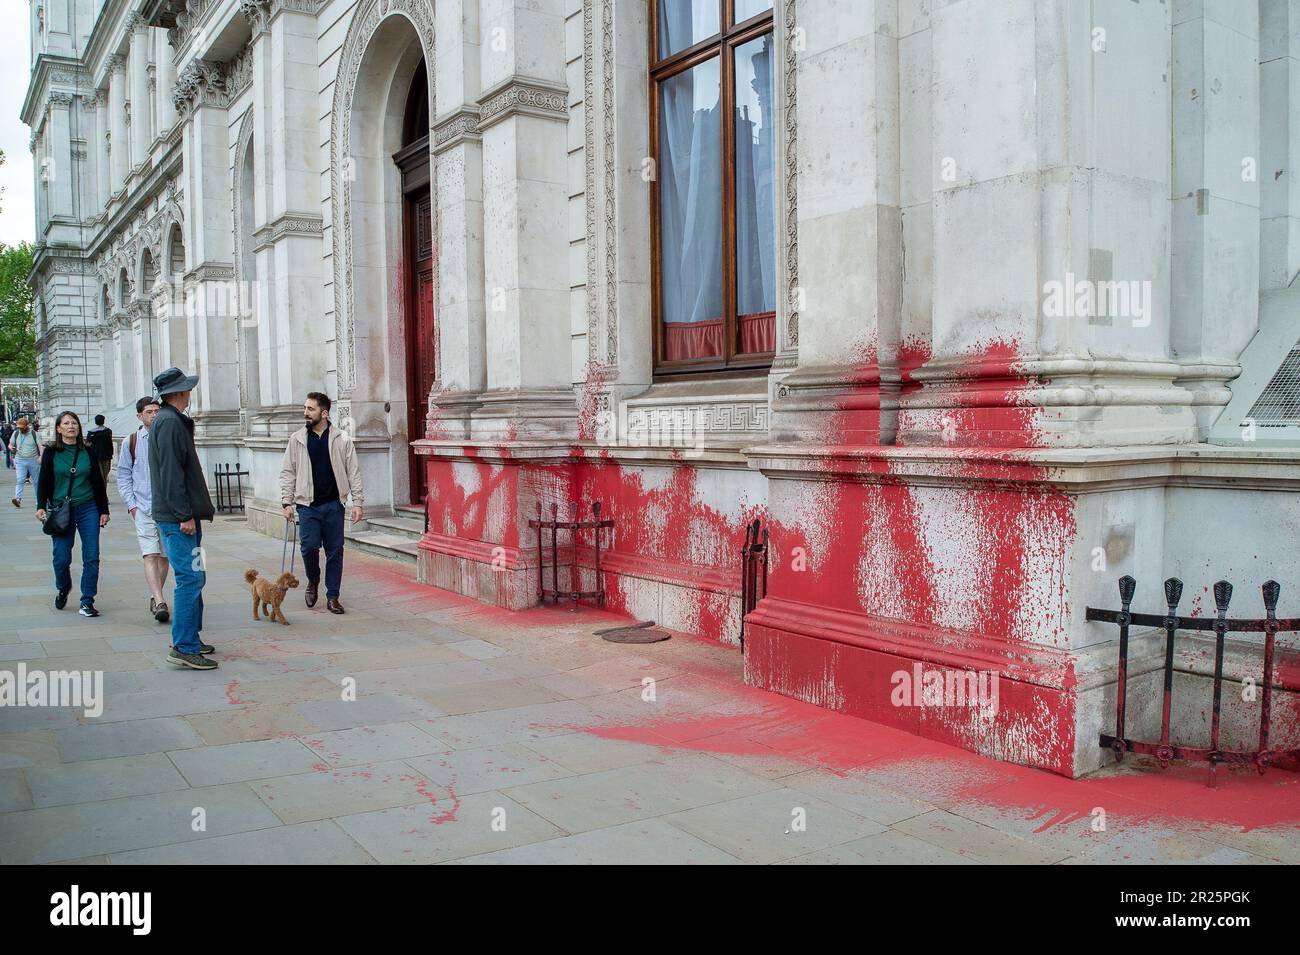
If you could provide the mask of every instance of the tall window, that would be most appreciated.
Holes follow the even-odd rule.
[[[653,206],[654,294],[656,368],[662,373],[765,367],[771,362],[775,348],[776,271],[775,266],[775,149],[773,71],[775,64],[772,3],[761,0],[651,0],[651,137],[656,166]]]

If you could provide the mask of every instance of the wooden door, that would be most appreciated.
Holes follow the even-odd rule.
[[[407,291],[408,313],[407,330],[409,435],[412,441],[424,437],[429,406],[428,397],[436,376],[436,347],[437,337],[434,309],[434,254],[430,191],[427,186],[407,197]],[[422,460],[412,450],[410,457],[412,503],[423,505],[427,490],[427,473]]]

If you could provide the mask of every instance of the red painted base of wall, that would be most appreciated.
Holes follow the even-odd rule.
[[[999,652],[989,642],[947,638],[912,625],[769,598],[746,618],[746,683],[992,757],[1073,776],[1076,703],[1072,660],[1063,653],[1043,658],[1037,650],[1018,655]],[[953,680],[981,673],[987,690],[996,674],[996,698],[948,706],[941,699],[927,702],[917,677]]]

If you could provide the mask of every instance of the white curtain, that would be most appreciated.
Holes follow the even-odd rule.
[[[720,81],[718,60],[714,58],[660,83],[660,136],[661,310],[665,325],[722,322],[722,250],[720,141]],[[720,349],[703,354],[721,354]],[[700,357],[696,355],[679,355],[674,357]],[[716,344],[722,344],[719,330]]]

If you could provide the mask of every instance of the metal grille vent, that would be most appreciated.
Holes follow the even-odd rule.
[[[1300,426],[1300,341],[1292,348],[1249,411],[1246,418],[1254,420],[1258,427],[1289,427]]]

